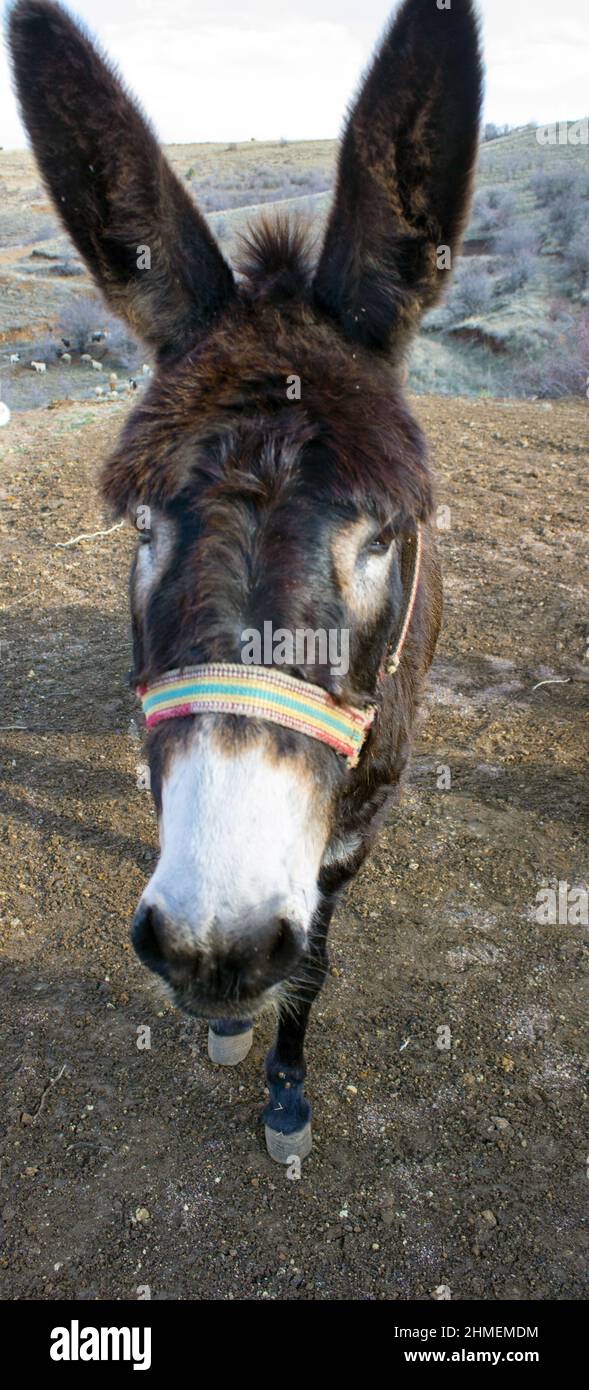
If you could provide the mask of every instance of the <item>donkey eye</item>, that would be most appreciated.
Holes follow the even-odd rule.
[[[373,554],[383,554],[389,549],[396,535],[396,528],[394,524],[390,523],[369,540],[365,548],[368,553]]]
[[[138,531],[138,537],[140,545],[150,545],[152,541],[153,537],[151,531]]]

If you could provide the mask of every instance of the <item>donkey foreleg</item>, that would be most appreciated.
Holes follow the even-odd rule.
[[[328,967],[327,934],[335,903],[325,903],[319,910],[311,929],[308,949],[296,972],[288,983],[275,1043],[266,1057],[266,1076],[269,1092],[269,1099],[262,1115],[268,1152],[275,1161],[287,1164],[295,1159],[302,1160],[309,1154],[312,1144],[311,1125],[312,1107],[303,1091],[307,1068],[304,1053],[304,1043],[311,1007],[322,987]]]

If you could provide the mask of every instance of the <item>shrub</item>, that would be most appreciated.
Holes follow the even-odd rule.
[[[566,191],[550,206],[549,215],[550,225],[561,247],[566,247],[576,236],[584,217],[584,207],[576,189],[574,187]]]
[[[308,193],[320,192],[325,191],[331,187],[332,177],[327,171],[318,169],[306,169],[308,170],[294,171],[289,176],[292,184]]]
[[[498,187],[491,187],[480,191],[475,200],[474,221],[481,231],[495,231],[507,225],[512,219],[516,210],[516,201],[514,196],[509,190],[505,190]]]
[[[589,238],[586,232],[581,232],[574,236],[565,254],[564,261],[567,278],[573,288],[582,291],[587,287],[589,280]]]
[[[504,256],[513,257],[523,254],[536,255],[540,239],[536,230],[527,223],[520,222],[502,230],[497,237],[496,248],[499,254]]]
[[[82,353],[86,351],[91,341],[92,333],[103,328],[104,310],[99,300],[90,295],[79,295],[72,299],[68,305],[64,307],[58,329],[60,336],[69,340],[72,350]]]
[[[506,270],[501,276],[500,287],[501,291],[510,294],[522,288],[532,279],[536,266],[535,257],[528,251],[524,250],[515,254],[510,258]]]
[[[539,351],[522,363],[518,362],[512,365],[506,387],[513,394],[537,395],[541,398],[556,398],[568,396],[585,396],[589,374],[589,312],[585,310],[577,313],[572,312],[564,313],[561,307],[557,307],[557,315],[551,323],[545,344]]]
[[[577,170],[569,167],[563,167],[549,172],[543,169],[536,170],[530,179],[529,186],[541,207],[550,207],[561,199],[574,193],[579,197],[583,196],[584,185]]]
[[[528,159],[523,155],[514,152],[503,160],[502,171],[504,180],[510,182],[520,177],[520,175],[530,167]]]
[[[255,170],[253,175],[252,182],[255,187],[268,188],[276,188],[280,186],[281,182],[280,176],[273,170],[267,166],[258,166]]]
[[[486,269],[474,261],[461,262],[453,286],[448,304],[448,308],[451,318],[455,321],[485,312],[493,297],[495,286]]]
[[[539,244],[539,237],[534,228],[524,223],[517,223],[510,227],[503,229],[497,238],[497,250],[502,258],[500,288],[502,292],[512,293],[522,288],[530,281],[536,268],[535,259]]]
[[[58,330],[60,336],[69,340],[72,351],[82,353],[88,351],[95,357],[109,356],[112,361],[128,369],[133,369],[141,359],[141,350],[132,333],[121,320],[104,309],[101,302],[88,295],[74,297],[70,304],[64,308]],[[92,342],[92,334],[98,331],[104,331],[107,337],[98,344]],[[60,341],[57,348],[63,347]]]

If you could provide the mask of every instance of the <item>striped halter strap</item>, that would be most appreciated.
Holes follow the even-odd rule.
[[[137,693],[142,702],[147,728],[151,729],[163,720],[206,713],[229,713],[276,723],[326,743],[346,758],[349,768],[355,767],[376,713],[376,705],[361,708],[340,704],[323,688],[282,673],[275,667],[234,663],[212,662],[170,671],[148,686],[138,687]],[[406,543],[411,547],[410,579],[401,628],[393,649],[384,660],[381,677],[397,671],[414,610],[419,581],[422,546],[420,526]]]

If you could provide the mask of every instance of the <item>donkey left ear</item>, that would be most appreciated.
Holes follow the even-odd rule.
[[[314,282],[315,299],[320,309],[336,319],[349,338],[371,347],[399,351],[424,311],[438,299],[445,287],[449,262],[458,248],[469,208],[478,139],[482,81],[477,22],[471,0],[406,0],[388,30],[351,113],[341,146],[335,197]]]
[[[109,304],[162,359],[181,353],[223,310],[236,292],[233,277],[203,217],[165,159],[153,131],[111,67],[85,33],[59,5],[47,0],[18,0],[9,14],[9,34],[18,96],[39,168],[62,220]]]

